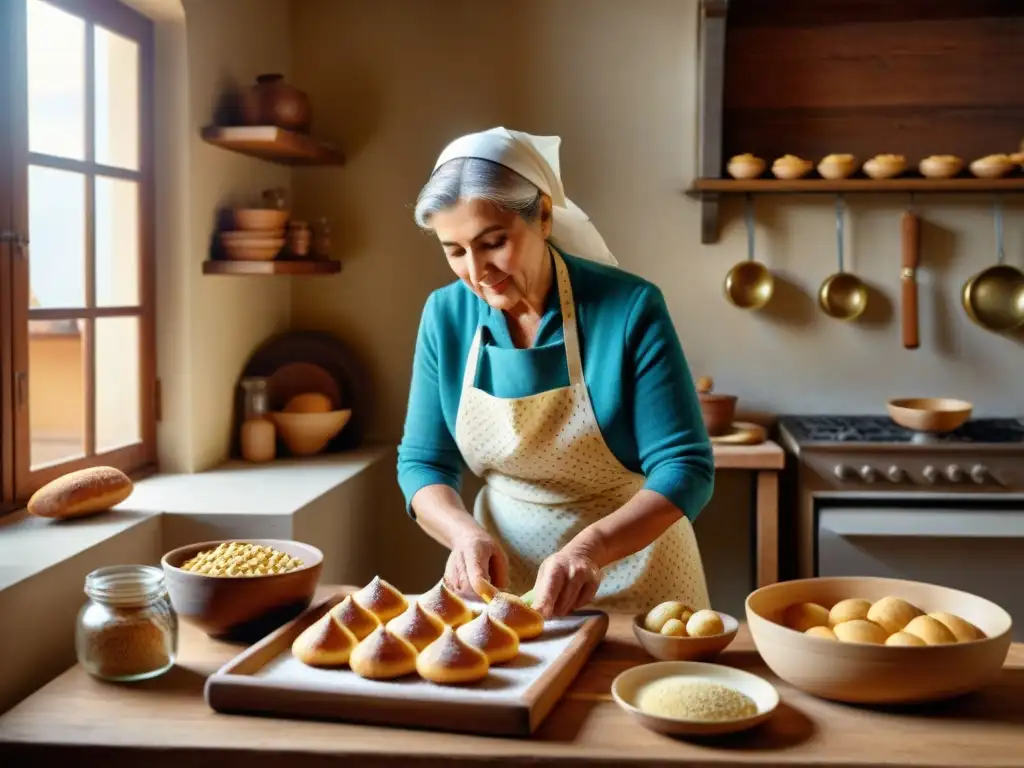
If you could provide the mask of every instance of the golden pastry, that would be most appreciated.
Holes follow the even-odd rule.
[[[386,626],[390,632],[409,641],[419,652],[442,634],[445,624],[440,618],[426,610],[417,602],[413,602],[405,612],[389,621]]]
[[[489,669],[488,659],[484,652],[460,639],[452,627],[446,626],[441,636],[422,651],[417,658],[415,664],[416,671],[422,678],[438,684],[460,684],[479,681],[487,676]]]
[[[325,667],[344,666],[349,660],[350,656],[358,641],[354,634],[328,612],[304,630],[293,642],[291,648],[293,654],[299,661],[310,666]]]
[[[923,614],[921,610],[904,600],[894,596],[886,596],[875,602],[868,611],[867,619],[882,626],[889,635],[903,630],[912,619]]]
[[[905,170],[907,165],[905,156],[892,154],[879,154],[864,163],[863,168],[865,174],[874,179],[882,179],[891,178],[899,175]]]
[[[515,632],[521,641],[532,639],[542,634],[544,629],[544,618],[540,613],[528,606],[519,598],[512,594],[505,592],[499,592],[492,599],[487,608],[487,613],[496,618]]]
[[[806,630],[804,634],[809,636],[832,640],[834,641],[838,639],[832,629],[826,626],[815,626]]]
[[[833,180],[845,178],[851,175],[856,170],[857,166],[855,155],[843,153],[844,154],[829,154],[820,161],[817,167],[818,172],[823,178]]]
[[[417,650],[410,642],[389,632],[385,625],[381,625],[353,649],[349,659],[349,665],[353,672],[362,677],[370,679],[393,679],[413,673],[416,668]]]
[[[1013,169],[1015,164],[1013,160],[1009,155],[1003,154],[993,154],[977,159],[970,164],[970,169],[973,175],[980,178],[998,178],[1003,176]]]
[[[985,636],[978,627],[958,616],[947,612],[931,612],[929,616],[946,626],[952,633],[958,642],[968,642],[981,639]]]
[[[766,162],[761,158],[757,157],[750,153],[745,153],[732,157],[727,164],[727,171],[733,178],[740,179],[751,179],[759,177],[764,171],[766,167]]]
[[[910,647],[927,645],[923,640],[915,635],[902,631],[891,634],[886,640],[884,645],[891,646],[906,646]]]
[[[838,641],[850,643],[884,644],[888,634],[884,628],[871,621],[859,619],[841,623],[832,629]]]
[[[932,155],[921,160],[919,164],[919,170],[924,177],[931,178],[951,178],[957,175],[962,169],[964,165],[964,160],[958,156],[952,155]]]
[[[498,620],[486,613],[481,613],[471,621],[459,627],[456,631],[458,638],[470,645],[482,651],[486,656],[490,665],[498,665],[509,661],[517,657],[519,652],[519,639],[515,632]]]
[[[829,613],[829,626],[833,627],[843,622],[858,619],[866,619],[872,603],[865,599],[852,598],[840,601],[833,606]]]
[[[442,579],[432,588],[418,598],[417,602],[430,612],[441,619],[447,625],[457,627],[473,619],[474,615],[466,603],[457,595],[449,589]]]
[[[773,162],[772,171],[777,178],[789,180],[803,177],[814,167],[812,162],[793,155],[788,154],[778,158]]]
[[[342,624],[354,634],[357,640],[362,640],[378,627],[381,623],[375,615],[354,601],[352,595],[348,595],[337,605],[332,608],[330,612],[338,622]]]
[[[907,634],[915,635],[929,645],[935,645],[956,643],[956,638],[952,631],[939,621],[927,615],[919,615],[913,619],[901,630]]]
[[[679,620],[685,624],[694,612],[692,608],[678,601],[666,601],[657,605],[648,612],[644,620],[644,628],[652,632],[660,633],[665,624],[672,619]]]
[[[677,637],[688,637],[687,626],[681,619],[672,618],[665,622],[659,634],[666,636]]]
[[[815,626],[829,626],[829,611],[822,606],[815,603],[806,602],[793,604],[786,608],[782,616],[782,623],[789,628],[802,633]]]
[[[705,609],[694,612],[687,622],[686,627],[687,634],[691,637],[708,637],[720,634],[724,631],[724,624],[718,613],[709,609]]]
[[[377,617],[381,623],[385,623],[405,611],[408,606],[408,602],[401,592],[389,583],[376,575],[372,581],[354,594],[353,599]]]

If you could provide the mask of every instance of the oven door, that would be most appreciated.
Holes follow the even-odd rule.
[[[989,599],[1010,612],[1014,622],[1013,640],[1024,641],[1024,500],[1003,502],[928,501],[916,504],[827,500],[819,500],[817,506],[816,568],[819,576],[869,576],[904,579],[937,584],[969,592]]]

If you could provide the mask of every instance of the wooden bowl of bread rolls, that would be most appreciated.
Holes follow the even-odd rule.
[[[213,637],[244,640],[258,638],[298,616],[310,605],[321,576],[323,555],[316,547],[298,541],[274,539],[229,539],[189,544],[166,553],[161,561],[171,602],[179,617]]]

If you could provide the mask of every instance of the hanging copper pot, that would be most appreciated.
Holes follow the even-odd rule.
[[[257,75],[256,82],[245,95],[243,102],[243,115],[245,123],[249,125],[271,125],[285,129],[304,133],[310,130],[312,115],[312,109],[309,97],[301,90],[286,82],[281,74],[272,73]]]

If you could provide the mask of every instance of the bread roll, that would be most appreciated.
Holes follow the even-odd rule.
[[[106,465],[67,473],[45,485],[33,494],[28,502],[27,509],[30,514],[39,517],[62,519],[85,516],[107,510],[124,501],[131,495],[134,487],[132,481],[120,470]]]
[[[521,641],[532,639],[542,634],[544,629],[544,618],[540,613],[525,604],[519,597],[507,592],[498,592],[488,605],[486,612],[503,623],[515,632]]]
[[[984,638],[984,633],[975,625],[956,615],[946,612],[933,612],[927,615],[938,621],[948,628],[956,638],[957,642],[968,642]]]
[[[829,613],[829,626],[833,627],[846,621],[867,619],[872,605],[869,600],[857,598],[848,598],[840,601],[833,606]]]
[[[401,592],[392,585],[376,575],[369,583],[353,595],[354,601],[375,615],[381,623],[385,623],[404,612],[408,606],[408,602]]]
[[[422,651],[416,661],[416,670],[422,678],[438,684],[461,684],[479,681],[487,676],[489,669],[488,657],[482,651],[460,639],[453,628],[447,625],[441,636]]]
[[[415,647],[417,651],[421,651],[442,634],[445,624],[440,618],[426,610],[418,603],[412,603],[405,612],[387,623],[387,629],[394,634],[407,640]]]
[[[920,609],[899,597],[893,596],[886,596],[873,603],[867,615],[867,619],[883,627],[889,635],[903,630],[912,619],[923,614]]]
[[[413,673],[416,669],[417,652],[414,646],[406,640],[389,632],[384,625],[380,626],[354,648],[349,659],[349,665],[353,672],[364,678],[381,680],[398,678]]]
[[[471,621],[459,627],[456,631],[458,638],[482,651],[487,656],[489,664],[494,665],[501,664],[516,658],[519,652],[519,639],[515,632],[495,618],[484,612]]]
[[[306,665],[321,667],[345,666],[358,641],[351,631],[341,624],[328,612],[302,632],[293,642],[291,648],[293,655]]]
[[[341,603],[332,608],[330,612],[336,620],[352,632],[357,640],[361,641],[376,629],[381,623],[376,616],[354,601],[352,595],[347,595]]]
[[[442,579],[427,592],[420,596],[417,602],[432,614],[437,616],[446,624],[453,627],[457,627],[473,619],[474,615],[466,603],[457,595],[449,589]]]
[[[911,620],[903,629],[904,633],[917,636],[928,645],[952,644],[957,642],[955,635],[947,626],[938,620],[928,615],[919,615]]]

